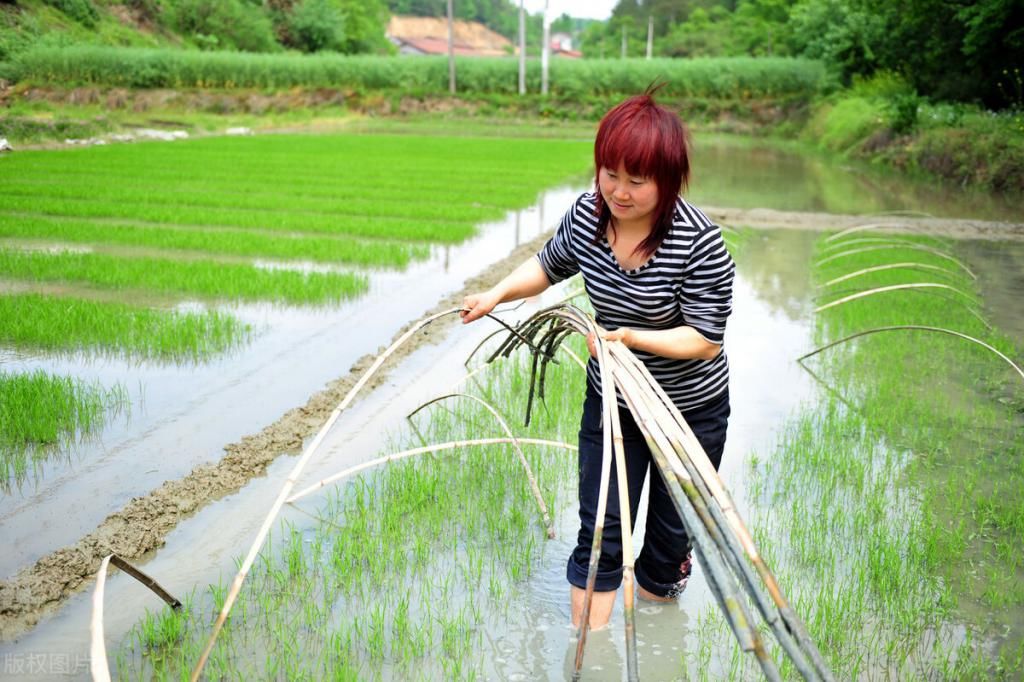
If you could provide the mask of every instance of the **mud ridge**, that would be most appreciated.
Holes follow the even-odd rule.
[[[304,406],[292,409],[262,430],[224,447],[225,454],[218,463],[198,466],[184,478],[167,481],[146,495],[134,498],[121,509],[111,514],[93,531],[74,544],[54,551],[0,584],[0,638],[10,640],[28,631],[47,615],[57,611],[63,602],[90,584],[104,557],[112,552],[135,563],[163,545],[167,536],[179,522],[195,513],[208,503],[241,490],[251,479],[264,474],[271,463],[282,454],[298,454],[305,439],[316,433],[336,406],[377,358],[368,354],[356,361],[346,375],[330,382],[325,389],[313,395]],[[518,247],[505,258],[466,282],[463,289],[438,302],[425,316],[460,306],[465,294],[489,288],[539,249],[546,239],[546,234]],[[366,390],[378,387],[404,358],[422,345],[439,342],[458,321],[455,315],[442,319],[423,329],[393,354],[368,383]],[[394,334],[393,342],[412,326],[411,322]],[[365,389],[354,400],[366,395]]]
[[[941,218],[913,215],[888,214],[872,215],[850,215],[808,212],[782,211],[770,209],[746,209],[711,207],[703,206],[702,210],[719,224],[735,227],[799,229],[808,230],[839,230],[874,223],[885,224],[881,232],[923,234],[961,239],[1000,240],[1024,241],[1024,223],[962,219]]]

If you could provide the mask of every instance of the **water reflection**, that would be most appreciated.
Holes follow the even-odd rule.
[[[793,321],[807,317],[812,294],[808,268],[818,233],[796,230],[753,231],[742,244],[742,256],[736,259],[738,272],[748,283],[756,298],[770,307],[773,312],[780,312]]]
[[[1020,222],[1024,217],[1018,201],[984,192],[960,190],[937,180],[919,180],[853,162],[840,161],[808,152],[788,152],[749,138],[697,135],[693,151],[694,177],[691,184],[691,194],[696,205],[743,208],[768,208],[780,210],[862,214],[907,210],[921,211],[938,217],[967,218]]]

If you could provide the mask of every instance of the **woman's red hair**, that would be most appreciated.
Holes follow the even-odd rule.
[[[595,142],[595,164],[596,210],[598,221],[596,239],[604,238],[611,223],[611,213],[600,194],[599,175],[601,167],[616,170],[622,162],[628,174],[652,179],[657,184],[658,200],[654,213],[652,233],[636,247],[638,253],[653,254],[671,229],[677,196],[689,181],[690,168],[686,130],[676,114],[655,103],[653,95],[658,88],[653,87],[643,94],[626,100],[607,112],[600,123]]]

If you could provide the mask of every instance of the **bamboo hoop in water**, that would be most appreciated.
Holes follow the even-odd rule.
[[[823,248],[823,255],[842,249],[860,245],[887,245],[899,247],[899,246],[914,245],[927,246],[930,248],[948,247],[948,243],[935,238],[933,242],[925,243],[910,235],[891,235],[887,237],[863,237],[845,240],[841,242],[826,244]]]
[[[291,504],[328,486],[339,481],[372,468],[422,454],[433,453],[461,448],[502,444],[510,444],[514,440],[510,438],[484,438],[478,439],[445,442],[406,450],[381,457],[350,467],[328,477],[296,493],[287,499],[286,503]],[[555,447],[571,450],[577,450],[577,446],[558,441],[529,438],[517,438],[519,444],[525,444]]]
[[[106,578],[110,563],[148,588],[175,610],[181,609],[181,602],[168,592],[149,575],[133,566],[112,552],[103,559],[97,572],[95,588],[92,601],[90,659],[92,679],[105,682],[110,680],[104,633],[103,610]]]
[[[348,392],[307,446],[286,480],[259,530],[255,539],[233,580],[221,610],[215,622],[210,636],[190,676],[191,682],[197,681],[205,665],[256,556],[263,544],[277,515],[312,455],[319,447],[330,429],[362,388],[392,354],[422,328],[443,317],[461,312],[462,308],[453,308],[424,318],[414,324],[379,356]]]
[[[972,305],[975,300],[972,296],[952,286],[940,283],[928,282],[918,282],[883,286],[857,292],[815,308],[814,312],[817,313],[859,299],[884,293],[901,290],[928,289],[939,289],[951,291],[960,296]]]
[[[865,275],[877,272],[898,269],[918,269],[935,271],[954,276],[958,275],[955,271],[926,263],[902,262],[865,268],[833,279],[820,285],[821,288],[827,287]]]
[[[943,328],[923,325],[893,325],[866,330],[849,335],[813,350],[797,358],[798,363],[831,348],[859,337],[882,332],[908,330],[916,330],[947,334],[963,339],[981,346],[999,357],[1005,362],[1024,379],[1024,370],[1004,354],[989,344],[974,337],[960,332]]]
[[[411,412],[407,417],[408,420],[421,410],[430,405],[446,399],[460,397],[470,399],[479,403],[491,413],[507,434],[525,472],[533,495],[543,518],[549,540],[553,539],[555,535],[554,527],[534,474],[524,454],[519,446],[519,439],[515,436],[505,420],[495,408],[481,398],[469,394],[453,393],[437,397],[424,403]]]
[[[820,266],[839,259],[858,254],[881,250],[906,249],[926,252],[949,261],[955,264],[969,275],[972,279],[977,280],[977,276],[968,266],[958,259],[940,250],[916,244],[908,244],[904,245],[890,245],[868,246],[856,249],[853,249],[830,255],[815,262],[814,266]]]

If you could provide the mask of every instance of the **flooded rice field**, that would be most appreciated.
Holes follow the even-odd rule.
[[[796,358],[851,331],[890,324],[956,324],[986,338],[1019,362],[1024,320],[1023,243],[911,240],[953,254],[979,275],[977,281],[946,276],[942,284],[971,288],[972,305],[997,331],[939,297],[922,306],[921,296],[814,311],[843,294],[821,286],[854,266],[834,270],[819,262],[835,252],[818,231],[739,230],[730,242],[739,267],[728,337],[733,415],[721,473],[781,583],[841,679],[1012,677],[1024,630],[1024,578],[1018,540],[1024,530],[1022,429],[1022,389],[1000,365],[935,340],[871,340],[798,364]],[[206,673],[212,678],[465,679],[564,679],[576,647],[569,620],[564,568],[576,531],[574,454],[554,447],[527,450],[556,523],[556,539],[547,541],[508,446],[431,455],[376,470],[285,507]],[[1,360],[6,370],[64,373],[127,388],[131,405],[91,437],[64,446],[61,456],[43,460],[0,499],[3,574],[9,578],[60,548],[72,546],[133,499],[221,459],[226,443],[296,454],[345,390],[295,413],[282,434],[260,432],[386,344],[411,320],[458,303],[467,279],[501,276],[495,265],[518,246],[533,249],[586,182],[544,192],[533,207],[481,226],[478,236],[461,244],[431,247],[430,256],[401,271],[373,271],[363,297],[325,309],[235,303],[230,310],[252,329],[252,341],[208,362],[181,364],[5,349]],[[194,663],[228,583],[295,459],[272,456],[210,500],[192,500],[172,529],[142,529],[158,538],[138,564],[189,607],[177,618],[140,584],[116,572],[106,585],[106,645],[115,674],[123,679],[175,677]],[[467,382],[463,363],[490,329],[448,323],[411,348],[338,422],[305,472],[299,488],[384,453],[460,438],[501,436],[500,426],[466,401],[435,405],[409,422],[405,417],[426,401],[455,390],[489,397],[519,435],[575,443],[582,378],[567,361],[549,381],[548,402],[529,429],[520,429],[527,374],[521,359],[489,367]],[[734,648],[699,567],[686,592],[675,605],[640,604],[636,619],[642,679],[757,679],[757,668]],[[9,639],[0,645],[6,678],[87,676],[90,594],[75,590],[31,618],[3,616]],[[584,679],[625,679],[621,603],[608,630],[590,634]],[[865,199],[864,205],[792,198],[738,200],[735,205],[855,213],[899,208]],[[503,316],[512,323],[567,295],[562,288]],[[978,213],[969,202],[946,213],[1012,219],[997,203]],[[845,197],[867,182],[851,174],[837,195]],[[881,278],[864,287],[914,282]],[[979,461],[961,470],[967,452]]]

